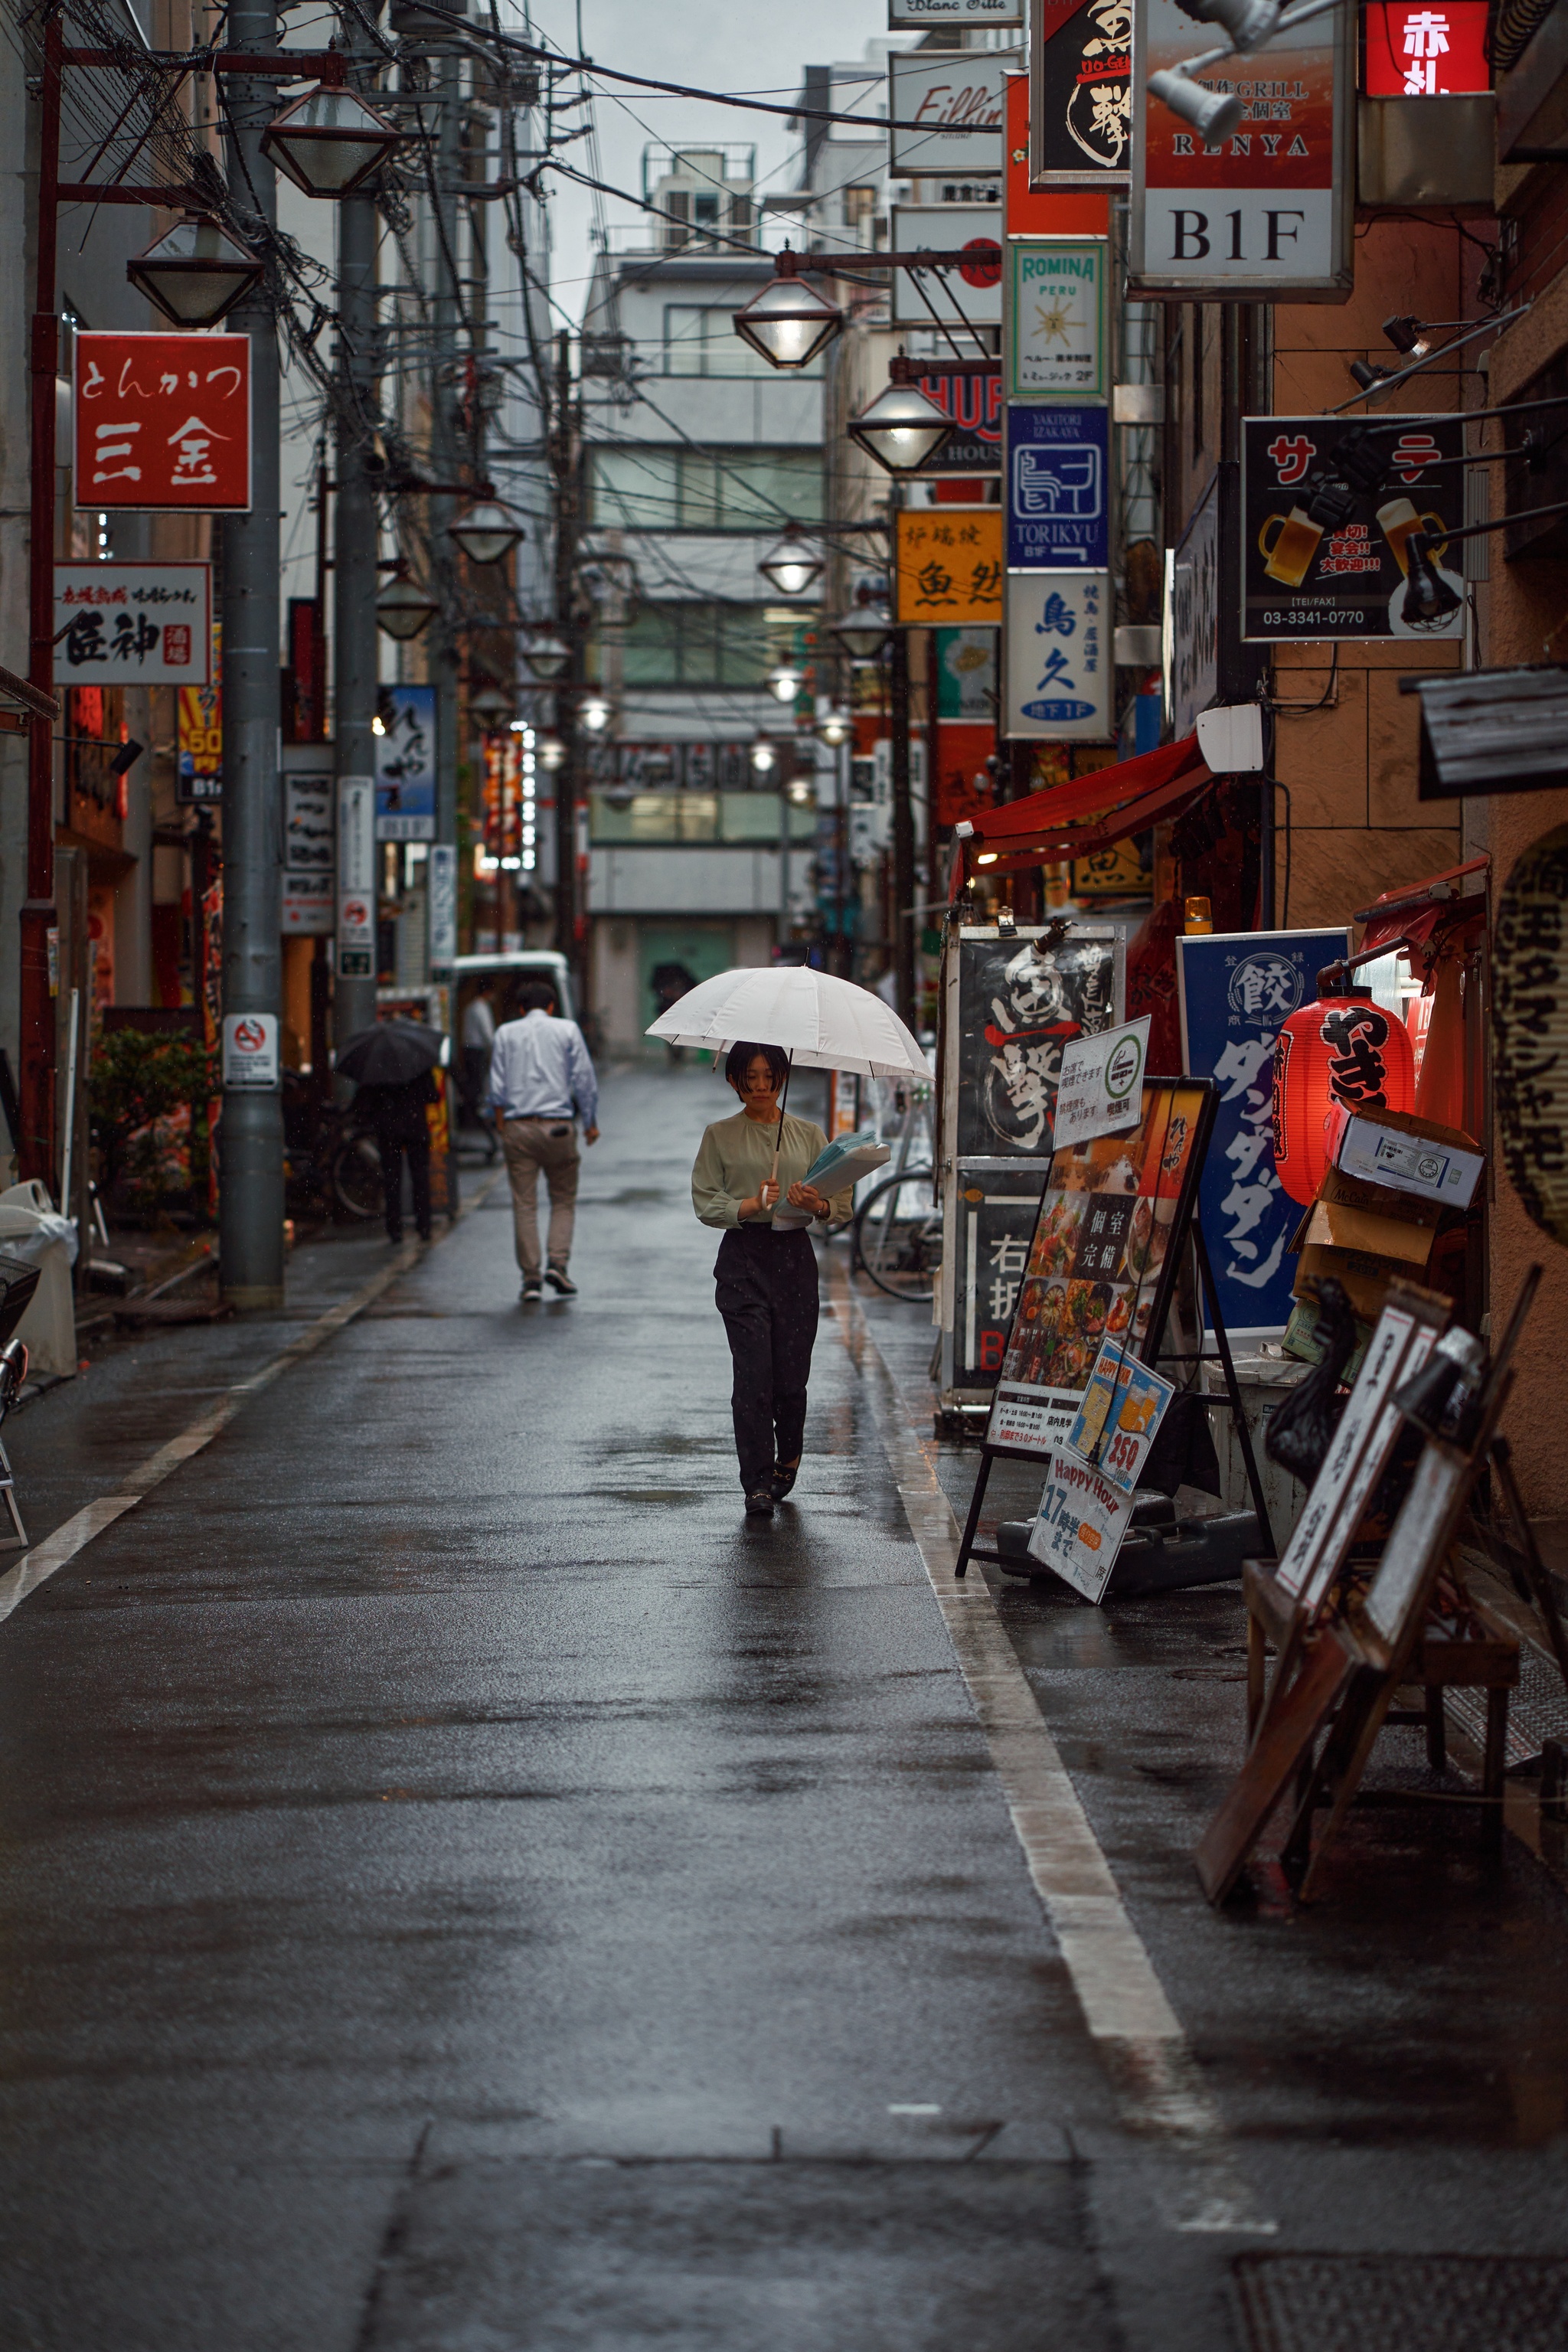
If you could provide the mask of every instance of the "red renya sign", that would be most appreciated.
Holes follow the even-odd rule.
[[[74,397],[74,498],[79,508],[247,512],[251,503],[249,338],[235,334],[81,332],[75,339]]]

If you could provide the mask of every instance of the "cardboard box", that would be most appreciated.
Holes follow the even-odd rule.
[[[1337,1279],[1342,1286],[1358,1318],[1373,1323],[1381,1312],[1391,1283],[1411,1268],[1379,1254],[1310,1243],[1302,1251],[1293,1295],[1300,1298],[1328,1276]]]
[[[1345,1175],[1403,1195],[1432,1201],[1441,1207],[1468,1209],[1484,1169],[1484,1158],[1469,1137],[1411,1115],[1386,1111],[1354,1113],[1340,1109],[1331,1134],[1331,1159],[1335,1169]]]
[[[1375,1213],[1326,1200],[1321,1193],[1309,1215],[1302,1248],[1328,1246],[1389,1262],[1391,1276],[1396,1269],[1424,1269],[1431,1254],[1434,1227]]]

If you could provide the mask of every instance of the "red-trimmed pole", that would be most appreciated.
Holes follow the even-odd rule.
[[[36,295],[31,331],[31,530],[29,572],[30,631],[29,681],[45,695],[54,695],[54,583],[56,480],[56,413],[58,343],[56,290],[62,36],[59,16],[51,14],[45,26],[37,226]],[[27,897],[20,914],[19,1175],[52,1183],[55,1166],[55,1007],[50,989],[50,947],[58,919],[54,900],[54,722],[35,715],[29,731],[26,874]]]

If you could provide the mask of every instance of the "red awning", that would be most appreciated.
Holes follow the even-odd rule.
[[[955,895],[962,870],[982,865],[988,873],[1008,873],[1039,862],[1079,857],[1147,828],[1156,821],[1175,814],[1215,781],[1198,749],[1195,734],[1178,742],[1100,770],[1069,784],[1049,787],[986,813],[970,837],[955,844]]]
[[[1490,864],[1486,854],[1436,876],[1385,892],[1367,908],[1357,910],[1352,919],[1365,925],[1361,950],[1364,953],[1401,939],[1406,943],[1413,971],[1417,969],[1417,956],[1427,967],[1435,959],[1438,942],[1459,944],[1458,935],[1478,936],[1487,914],[1484,877]]]

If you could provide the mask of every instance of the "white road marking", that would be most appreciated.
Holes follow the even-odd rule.
[[[1182,2146],[1188,2158],[1164,2218],[1177,2231],[1273,2234],[1279,2225],[1258,2212],[1233,2157],[1222,2116],[1208,2094],[1186,2038],[1133,1922],[981,1575],[954,1581],[960,1529],[931,1462],[877,1345],[875,1334],[838,1268],[831,1274],[840,1334],[863,1379],[906,1516],[997,1770],[1030,1876],[1057,1940],[1090,2036],[1131,2126]]]
[[[362,1313],[419,1259],[420,1244],[411,1241],[353,1293],[320,1315],[301,1334],[257,1372],[228,1389],[221,1399],[137,1466],[120,1491],[91,1501],[28,1550],[19,1564],[0,1577],[0,1622],[9,1616],[32,1591],[75,1558],[95,1538],[213,1441],[247,1402],[298,1362],[312,1354]],[[457,1223],[481,1205],[500,1179],[500,1171],[468,1206],[458,1209]]]
[[[886,2111],[890,2115],[911,2116],[930,2116],[940,2115],[942,2111],[941,2105],[923,2103],[890,2104]]]

